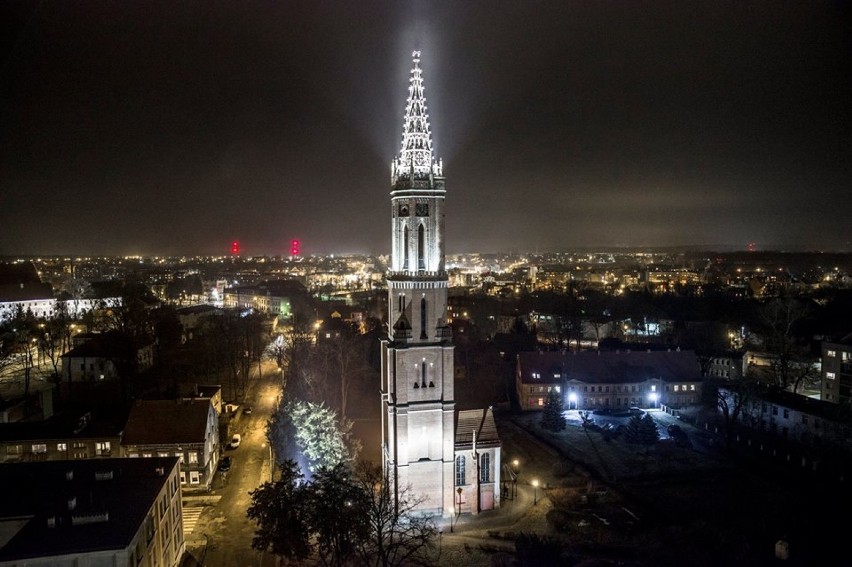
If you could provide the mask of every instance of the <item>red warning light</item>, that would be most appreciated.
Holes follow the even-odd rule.
[[[291,242],[290,252],[292,256],[296,256],[300,254],[300,241],[294,238]]]
[[[231,254],[235,255],[239,254],[240,250],[240,247],[238,241],[233,241],[231,244]]]

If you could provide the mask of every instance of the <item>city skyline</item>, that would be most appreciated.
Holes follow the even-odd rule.
[[[594,247],[723,246],[743,250],[753,241],[759,249],[849,250],[849,112],[849,7],[841,3],[576,3],[554,2],[509,4],[475,1],[463,5],[407,2],[174,5],[170,3],[118,4],[4,3],[0,97],[0,254],[225,255],[235,239],[245,255],[286,255],[292,238],[301,240],[303,254],[387,254],[391,248],[386,221],[390,161],[397,154],[411,51],[420,49],[436,157],[442,158],[447,182],[447,253],[512,251],[539,252]]]

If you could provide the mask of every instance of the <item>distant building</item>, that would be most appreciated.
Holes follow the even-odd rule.
[[[220,448],[218,416],[209,398],[175,400],[137,400],[130,412],[121,442],[128,458],[144,458],[174,456],[179,458],[181,464],[179,473],[180,483],[187,491],[205,491],[210,488],[218,462]]]
[[[818,441],[823,447],[827,443],[840,447],[848,451],[852,450],[852,424],[844,413],[836,404],[776,389],[768,389],[752,394],[739,416],[740,423],[748,427],[814,446]],[[720,396],[732,398],[733,394],[724,388],[720,388]]]
[[[34,265],[30,262],[12,264],[0,263],[0,322],[10,320],[19,308],[26,312],[30,312],[37,317],[45,317],[53,310],[54,296],[52,286],[48,283],[42,283]]]
[[[516,387],[521,410],[542,410],[549,391],[560,392],[566,409],[592,410],[601,409],[626,409],[630,407],[667,407],[678,408],[701,403],[702,378],[698,361],[694,352],[687,350],[619,350],[613,351],[551,352],[526,352],[518,354],[516,368]]]
[[[0,483],[7,488],[0,504],[0,566],[56,567],[93,566],[131,567],[178,566],[185,551],[181,495],[178,478],[178,459],[171,457],[140,460],[116,459],[0,464]]]
[[[110,331],[105,333],[80,334],[74,337],[75,347],[61,356],[63,378],[70,382],[113,380],[119,378],[122,364],[133,365],[136,372],[142,372],[150,368],[154,361],[154,344],[152,340],[134,340],[117,331]]]
[[[121,427],[107,421],[93,418],[91,412],[82,414],[63,414],[44,421],[31,421],[0,424],[0,462],[20,462],[66,460],[77,460],[95,458],[124,457],[121,445]]]
[[[848,407],[852,404],[852,333],[836,341],[826,341],[822,343],[821,369],[822,375],[821,400]]]

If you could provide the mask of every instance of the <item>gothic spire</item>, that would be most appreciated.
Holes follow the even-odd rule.
[[[412,55],[413,59],[413,65],[409,82],[409,95],[407,99],[404,121],[402,142],[400,154],[392,161],[392,182],[396,183],[399,178],[426,178],[431,175],[442,176],[442,161],[435,162],[432,152],[432,142],[425,99],[422,72],[419,66],[420,60],[420,51],[414,51]]]

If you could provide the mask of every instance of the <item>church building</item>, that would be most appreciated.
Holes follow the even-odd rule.
[[[384,458],[397,495],[407,488],[413,497],[423,500],[418,509],[425,513],[448,517],[454,514],[479,512],[500,507],[500,443],[491,409],[456,411],[454,391],[454,348],[447,318],[448,277],[445,265],[444,219],[446,190],[441,161],[434,159],[419,52],[415,50],[404,120],[401,151],[391,163],[391,259],[387,274],[389,314],[387,336],[382,342],[382,421]]]

